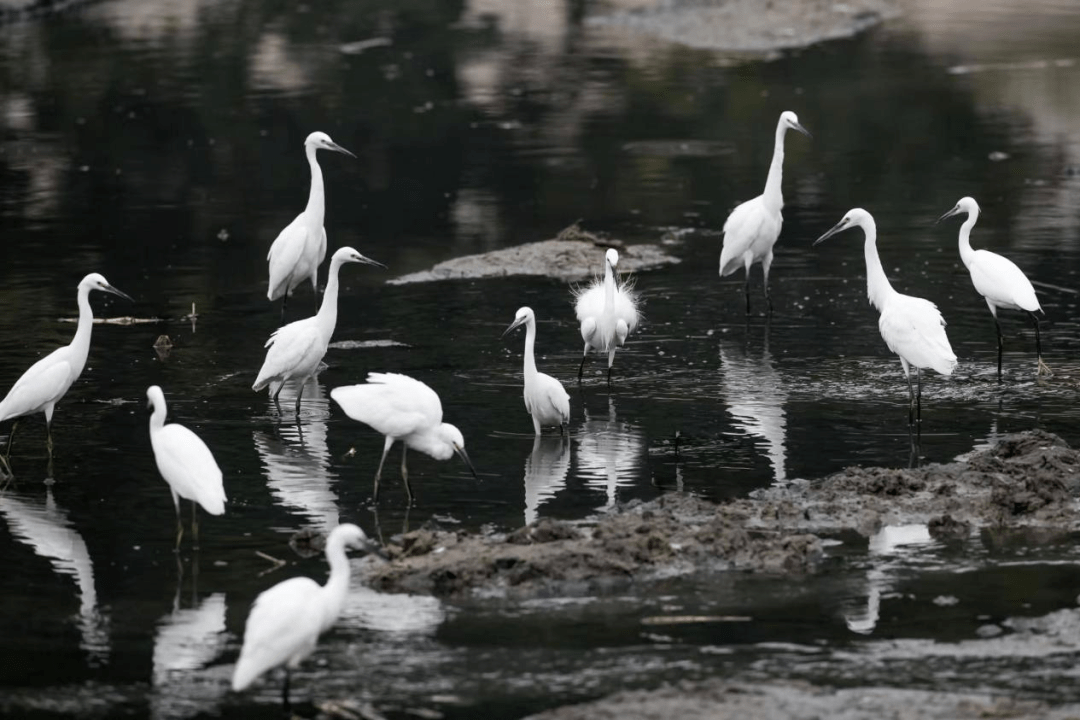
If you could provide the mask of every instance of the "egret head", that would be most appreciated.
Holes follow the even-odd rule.
[[[528,306],[522,306],[516,313],[513,323],[504,331],[503,336],[504,336],[522,325],[534,320],[534,312]]]
[[[977,217],[981,209],[973,198],[969,197],[964,197],[949,211],[940,217],[936,222],[940,222],[945,219],[963,213],[968,213],[969,217]]]
[[[111,293],[133,302],[132,298],[109,284],[105,277],[97,273],[91,273],[83,278],[78,287],[81,290],[89,291],[98,290]]]
[[[846,213],[840,222],[816,240],[813,244],[815,246],[831,236],[851,227],[859,226],[865,228],[873,225],[873,221],[872,216],[868,212],[861,208],[854,208]]]
[[[320,131],[317,131],[310,134],[305,141],[305,147],[311,147],[317,150],[322,149],[329,150],[345,154],[355,158],[356,156],[346,149],[338,145],[325,133]]]
[[[146,393],[148,400],[148,407],[156,410],[159,408],[165,409],[165,400],[163,392],[160,386],[155,385],[148,387]]]
[[[475,478],[479,479],[472,463],[465,450],[465,443],[462,433],[454,425],[447,423],[442,423],[438,429],[439,436],[444,442],[451,446],[453,452],[457,454],[468,467]]]
[[[326,544],[328,551],[332,544],[339,544],[343,547],[364,551],[385,558],[385,554],[357,525],[346,523],[337,526],[331,532],[327,539]]]
[[[811,138],[813,137],[808,130],[799,123],[797,116],[793,111],[784,111],[780,117],[780,124],[783,128],[795,130]]]
[[[605,263],[610,266],[613,271],[616,269],[619,261],[619,256],[618,251],[614,248],[609,248],[605,254]]]
[[[367,264],[377,266],[385,269],[387,267],[379,262],[366,257],[351,247],[346,246],[339,249],[332,255],[332,263],[340,264],[353,262]]]

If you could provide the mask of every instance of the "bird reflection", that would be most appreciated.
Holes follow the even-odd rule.
[[[915,524],[900,526],[884,526],[870,539],[869,548],[871,566],[867,572],[867,600],[865,608],[861,608],[844,613],[844,618],[848,628],[854,632],[865,635],[873,632],[879,620],[881,597],[890,590],[891,581],[890,577],[903,563],[903,556],[907,547],[915,545],[924,545],[933,541],[925,524]]]
[[[721,342],[719,349],[721,365],[721,387],[736,427],[751,436],[762,439],[773,471],[774,483],[779,484],[786,482],[786,418],[785,407],[788,397],[782,378],[774,367],[766,336],[764,347],[759,356],[733,342]]]
[[[277,502],[300,513],[312,529],[327,533],[339,524],[338,496],[330,489],[335,477],[329,470],[331,457],[327,444],[327,423],[330,413],[329,401],[321,385],[315,380],[310,380],[303,397],[302,410],[305,425],[280,423],[273,432],[255,431],[252,435],[267,478],[267,484]],[[282,391],[281,402],[294,402],[299,388],[290,383]]]
[[[540,505],[554,497],[557,492],[565,487],[570,464],[570,442],[569,437],[549,435],[547,436],[535,435],[531,452],[525,463],[524,473],[525,493],[525,524],[533,523],[537,518]]]
[[[4,515],[11,533],[16,539],[32,548],[36,554],[48,559],[56,573],[73,577],[77,585],[80,604],[77,622],[82,639],[79,647],[88,653],[92,666],[107,664],[110,652],[110,641],[108,631],[108,619],[99,612],[92,562],[84,539],[74,528],[65,511],[56,504],[50,487],[43,502],[30,497],[6,493],[0,495],[0,512]]]
[[[578,464],[579,474],[585,481],[587,486],[603,488],[606,493],[606,504],[599,509],[606,510],[614,506],[616,501],[616,488],[631,485],[636,477],[644,472],[647,450],[643,433],[634,426],[617,420],[614,396],[608,395],[608,411],[605,418],[591,415],[585,404],[585,420],[578,452]]]
[[[172,611],[159,621],[155,635],[153,654],[153,689],[151,701],[151,717],[189,717],[205,712],[228,692],[227,686],[207,676],[206,669],[224,649],[229,637],[226,631],[226,602],[224,593],[215,593],[198,602],[196,589],[197,567],[196,563],[192,580],[191,607],[181,609],[182,575],[178,580]]]

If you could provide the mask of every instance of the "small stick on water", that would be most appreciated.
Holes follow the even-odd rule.
[[[266,574],[277,570],[286,565],[286,561],[274,557],[261,551],[256,550],[255,554],[261,558],[273,563],[273,567],[267,569],[260,573],[259,574],[260,577]]]

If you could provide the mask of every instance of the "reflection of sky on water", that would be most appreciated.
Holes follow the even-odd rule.
[[[721,366],[720,371],[722,392],[735,426],[749,435],[764,440],[764,448],[773,469],[775,484],[786,481],[786,441],[787,425],[785,407],[788,398],[783,379],[774,367],[766,336],[765,348],[757,354],[737,342],[721,342],[719,349]]]
[[[299,426],[292,421],[291,413],[295,401],[297,388],[295,383],[288,383],[282,390],[279,400],[285,414],[273,430],[257,430],[253,432],[254,441],[267,481],[267,485],[277,502],[300,515],[311,528],[327,533],[339,524],[338,496],[331,488],[336,476],[329,471],[331,459],[327,443],[327,422],[330,412],[329,401],[322,387],[316,379],[306,384],[301,407],[302,420]]]
[[[581,427],[576,460],[579,475],[587,487],[603,490],[606,496],[606,503],[598,509],[604,510],[613,507],[617,501],[616,488],[631,486],[646,473],[647,451],[644,433],[635,426],[617,419],[615,400],[610,394],[607,399],[607,412],[602,414],[590,413],[587,403],[584,411],[585,420]]]
[[[558,435],[536,435],[534,439],[531,452],[525,462],[524,474],[525,524],[533,523],[537,518],[540,506],[555,496],[557,492],[565,488],[570,465],[570,451],[571,443],[568,436]]]
[[[22,497],[9,492],[0,495],[0,512],[5,518],[11,533],[20,542],[32,548],[36,554],[49,560],[55,572],[60,575],[69,576],[75,580],[79,599],[79,611],[77,622],[82,639],[79,646],[88,653],[91,664],[108,664],[110,650],[110,642],[108,630],[108,618],[99,612],[93,565],[84,539],[74,528],[65,511],[56,504],[50,487],[43,503],[26,495]]]

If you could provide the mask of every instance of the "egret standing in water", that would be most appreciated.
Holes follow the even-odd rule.
[[[178,551],[183,531],[179,498],[189,499],[192,504],[192,526],[195,548],[198,549],[198,525],[196,504],[201,505],[206,512],[216,516],[224,514],[226,497],[224,490],[222,473],[208,447],[195,433],[183,426],[175,423],[165,424],[167,410],[163,390],[155,385],[147,388],[147,397],[153,412],[150,421],[150,437],[157,467],[170,488],[177,516],[176,550]]]
[[[317,150],[325,149],[356,157],[349,151],[333,142],[329,136],[322,132],[313,132],[305,140],[305,151],[311,173],[311,182],[307,206],[293,221],[280,232],[268,252],[269,276],[268,299],[272,301],[282,297],[282,320],[284,316],[288,297],[304,280],[310,279],[318,308],[317,278],[318,268],[327,253],[327,236],[324,228],[325,200],[323,176],[316,157]]]
[[[746,271],[744,290],[746,302],[746,314],[750,315],[750,298],[749,283],[751,266],[758,262],[762,263],[765,295],[770,312],[772,305],[769,289],[769,272],[773,259],[773,248],[781,232],[783,200],[781,187],[785,135],[788,129],[793,129],[811,138],[809,131],[799,123],[796,114],[786,110],[780,116],[775,133],[774,151],[763,194],[740,204],[731,212],[723,227],[724,238],[719,263],[719,271],[721,278],[731,274],[741,267]]]
[[[559,381],[553,377],[537,370],[534,354],[536,331],[536,322],[534,312],[528,307],[522,307],[517,311],[514,322],[503,332],[504,336],[523,324],[527,325],[524,355],[524,401],[528,412],[532,417],[535,434],[540,435],[542,426],[557,425],[563,435],[564,428],[569,421],[570,411],[569,396]]]
[[[285,708],[289,709],[290,672],[314,651],[319,636],[333,626],[342,611],[349,585],[350,567],[345,550],[349,548],[377,552],[375,547],[358,526],[344,523],[332,529],[326,542],[325,554],[330,566],[330,576],[323,587],[307,577],[295,577],[276,584],[257,597],[247,618],[242,649],[233,674],[232,689],[241,692],[263,673],[284,664],[285,670],[282,698]]]
[[[879,330],[889,349],[899,356],[909,385],[909,425],[921,420],[921,368],[929,367],[944,375],[950,375],[957,364],[957,359],[951,348],[945,329],[946,324],[936,306],[927,300],[899,293],[891,285],[883,269],[876,246],[876,226],[871,215],[860,207],[849,211],[839,223],[815,241],[814,246],[835,234],[851,227],[860,226],[865,234],[864,247],[869,301],[880,313]],[[917,394],[910,376],[910,365],[916,368]]]
[[[1043,312],[1031,283],[1020,269],[1009,259],[987,250],[974,250],[970,243],[970,233],[978,218],[981,209],[972,197],[963,197],[953,209],[943,215],[938,221],[966,212],[968,216],[959,231],[959,249],[961,258],[968,270],[975,288],[984,298],[993,316],[997,333],[998,361],[998,380],[1002,377],[1003,338],[997,315],[998,308],[1025,311],[1034,323],[1038,364],[1037,375],[1052,374],[1041,358],[1041,344],[1039,320],[1034,312]]]
[[[632,282],[619,282],[615,274],[620,254],[612,247],[605,252],[604,276],[595,280],[588,288],[576,292],[575,312],[580,325],[580,332],[585,344],[582,361],[579,367],[578,381],[582,379],[584,364],[591,348],[608,355],[608,384],[611,379],[611,371],[616,348],[623,345],[628,335],[635,330],[639,319],[637,307],[638,296],[632,289]]]
[[[343,247],[335,252],[332,257],[327,284],[317,315],[279,327],[265,344],[269,349],[252,389],[259,392],[275,381],[279,383],[273,394],[275,404],[285,382],[296,378],[300,382],[295,403],[298,418],[304,383],[315,375],[326,352],[336,325],[340,266],[346,263],[362,263],[385,268],[385,266],[362,255],[351,247]]]
[[[395,441],[403,441],[401,472],[410,506],[413,502],[406,463],[408,448],[422,452],[438,460],[448,460],[454,452],[466,463],[475,478],[476,472],[465,450],[463,435],[454,425],[443,423],[441,402],[436,392],[424,383],[404,375],[393,373],[368,373],[367,383],[334,388],[329,395],[350,418],[366,424],[385,436],[384,450],[374,480],[373,502],[377,502],[382,468],[386,457]]]
[[[69,345],[59,348],[35,363],[23,374],[0,403],[0,422],[10,419],[16,419],[9,434],[6,451],[0,458],[7,474],[12,474],[10,456],[12,444],[19,417],[44,411],[47,428],[47,448],[51,466],[53,446],[51,435],[51,420],[56,403],[62,398],[82,372],[87,361],[93,323],[93,312],[89,302],[89,292],[96,290],[105,291],[132,301],[129,296],[110,285],[101,274],[92,273],[85,276],[78,285],[77,301],[80,312],[75,336]]]

